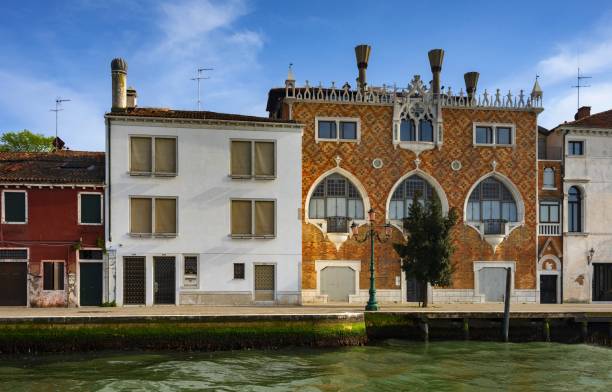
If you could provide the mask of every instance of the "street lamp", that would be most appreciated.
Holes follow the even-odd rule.
[[[358,226],[355,222],[352,223],[351,228],[352,235],[357,242],[361,243],[370,240],[370,278],[369,299],[365,309],[367,311],[375,311],[379,310],[379,306],[376,297],[375,279],[374,256],[374,243],[376,238],[381,243],[387,242],[391,234],[391,225],[388,223],[379,227],[384,227],[384,235],[382,238],[376,229],[375,220],[376,214],[374,210],[370,209],[368,212],[368,230],[362,239],[358,238],[359,231]]]

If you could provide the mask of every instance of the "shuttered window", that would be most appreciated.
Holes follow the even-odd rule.
[[[231,143],[231,171],[230,175],[235,178],[273,178],[276,174],[275,142],[271,141],[253,141],[233,140]]]
[[[232,200],[231,205],[231,232],[232,236],[252,236],[252,208],[250,200]]]
[[[43,290],[64,290],[64,262],[43,262]]]
[[[275,212],[275,201],[271,200],[231,200],[231,235],[234,237],[275,237],[275,232],[276,221]]]
[[[177,137],[172,137],[132,136],[130,139],[130,173],[137,175],[149,175],[153,173],[157,175],[166,176],[177,174]]]
[[[234,266],[234,279],[245,279],[245,264],[243,263],[234,263],[233,268]]]
[[[150,137],[130,137],[130,172],[141,173],[148,173],[152,172],[152,151],[151,146],[152,141]]]
[[[273,177],[275,174],[275,147],[273,142],[255,142],[255,177],[260,176]]]
[[[163,138],[155,137],[155,174],[176,174],[177,161],[176,152],[176,138]]]
[[[176,199],[169,199],[155,198],[155,234],[176,234]]]
[[[162,236],[167,235],[177,235],[177,199],[170,197],[159,197],[155,198],[147,197],[131,197],[131,208],[130,215],[131,219],[130,234],[154,234]]]
[[[80,224],[102,224],[102,194],[85,194],[83,193],[79,195],[80,199]]]
[[[25,192],[17,191],[3,191],[3,222],[8,223],[27,223],[26,201],[27,199]]]
[[[132,198],[131,201],[130,220],[131,224],[130,228],[130,232],[134,234],[148,234],[152,233],[152,218],[151,214],[152,210],[152,198]]]

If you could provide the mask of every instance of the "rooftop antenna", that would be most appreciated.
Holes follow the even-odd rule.
[[[592,78],[589,76],[585,76],[581,75],[580,71],[580,67],[578,67],[577,72],[577,84],[573,86],[570,86],[577,89],[577,109],[581,108],[580,107],[580,89],[583,88],[591,87],[592,86],[588,85],[581,84],[582,80]]]
[[[201,109],[200,88],[200,81],[202,80],[209,79],[211,78],[207,76],[205,77],[201,74],[205,71],[211,71],[215,69],[211,68],[198,68],[197,71],[197,75],[195,78],[191,78],[191,80],[196,81],[197,81],[197,101],[198,111],[202,110]]]
[[[49,110],[55,112],[55,136],[57,139],[58,135],[58,112],[64,110],[60,108],[60,107],[63,102],[67,102],[72,100],[70,99],[65,99],[61,97],[57,97],[55,101],[55,109],[51,109]]]

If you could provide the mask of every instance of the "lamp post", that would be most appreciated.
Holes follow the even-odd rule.
[[[379,227],[384,227],[384,237],[381,237],[379,232],[376,230],[375,219],[375,211],[371,208],[368,212],[368,230],[362,239],[358,238],[358,234],[359,232],[357,224],[353,222],[351,226],[351,231],[355,240],[360,243],[370,240],[370,278],[369,299],[365,309],[367,311],[375,311],[379,310],[379,306],[376,297],[375,277],[374,254],[374,245],[375,239],[384,244],[390,238],[391,232],[391,226],[389,223]]]

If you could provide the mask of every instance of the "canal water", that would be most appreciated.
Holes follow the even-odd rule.
[[[612,391],[612,350],[608,348],[580,345],[566,345],[549,343],[511,344],[476,342],[434,342],[429,344],[390,340],[374,346],[333,349],[287,349],[275,351],[258,350],[209,353],[171,353],[167,352],[103,353],[80,355],[50,355],[15,358],[0,357],[0,391],[173,391],[177,390],[246,391],[459,391]]]

